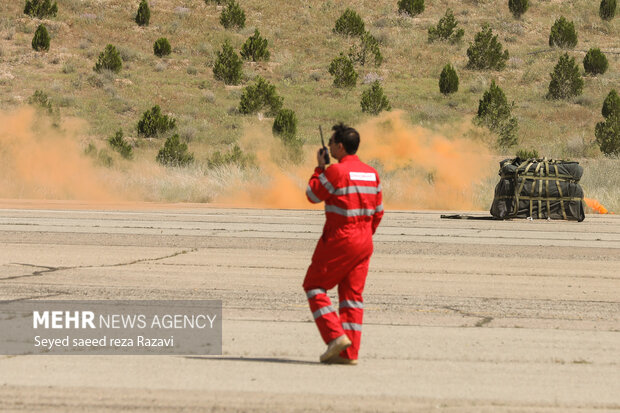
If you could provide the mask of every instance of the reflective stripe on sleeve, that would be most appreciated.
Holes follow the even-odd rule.
[[[359,301],[348,300],[344,300],[339,302],[339,308],[357,308],[361,309],[365,306],[363,306],[363,302]]]
[[[329,193],[333,195],[335,191],[335,189],[331,183],[329,182],[324,173],[322,173],[319,175],[319,179],[321,183],[326,189]]]
[[[306,190],[306,193],[308,197],[313,203],[318,203],[322,201],[313,193],[313,192],[309,184]]]
[[[325,294],[326,292],[326,290],[322,289],[311,289],[313,290],[308,290],[306,293],[308,299],[312,298],[317,295],[320,294]]]
[[[375,211],[377,212],[381,212],[385,210],[384,209],[383,204],[379,204],[381,205],[377,206]]]
[[[351,323],[343,322],[342,325],[343,329],[346,330],[358,331],[362,331],[362,325],[357,323]]]
[[[313,316],[315,320],[324,315],[330,313],[335,312],[335,309],[331,306],[325,306],[313,312]]]
[[[345,209],[337,207],[333,205],[325,205],[325,211],[335,213],[346,217],[361,216],[370,216],[374,215],[375,211],[374,209]]]

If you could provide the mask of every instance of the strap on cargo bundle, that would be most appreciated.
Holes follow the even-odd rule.
[[[557,179],[556,181],[556,186],[557,186],[560,197],[560,202],[561,210],[564,220],[565,218],[566,221],[567,217],[565,209],[563,197],[563,193],[560,185]],[[558,172],[557,164],[554,164],[555,171],[557,176]]]
[[[516,216],[518,215],[518,211],[520,198],[520,194],[523,188],[526,179],[524,178],[520,184],[515,194],[515,206],[514,210],[513,215]],[[524,173],[521,175],[527,174],[527,173],[533,164],[533,162],[532,161],[528,161],[528,163],[524,169]],[[520,168],[522,167],[518,167],[515,171],[515,185],[518,181],[519,173]],[[531,204],[530,206],[530,211],[531,209]],[[530,212],[530,217],[531,215],[531,210]]]

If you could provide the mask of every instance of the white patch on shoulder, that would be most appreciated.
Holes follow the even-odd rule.
[[[350,172],[349,175],[350,175],[350,179],[356,181],[361,181],[376,182],[376,176],[374,173],[358,172]]]

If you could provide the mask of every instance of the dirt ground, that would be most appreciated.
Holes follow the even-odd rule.
[[[223,356],[195,357],[165,356],[0,356],[0,412],[149,411],[275,412],[279,411],[434,412],[620,412],[620,216],[588,216],[584,222],[442,220],[439,212],[388,211],[374,239],[375,248],[364,296],[366,307],[359,366],[328,366],[317,363],[324,346],[312,321],[301,284],[324,219],[321,211],[236,209],[190,205],[149,205],[100,208],[76,203],[31,203],[2,201],[0,205],[0,300],[51,299],[219,299],[223,300]]]

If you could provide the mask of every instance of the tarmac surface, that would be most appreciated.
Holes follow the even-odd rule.
[[[365,292],[365,316],[359,366],[322,366],[317,360],[324,347],[311,316],[301,284],[324,220],[322,211],[235,209],[190,205],[149,205],[101,209],[82,204],[0,202],[0,300],[218,299],[223,301],[223,356],[0,356],[0,412],[151,411],[275,412],[280,411],[437,412],[620,412],[620,216],[588,216],[584,222],[462,220],[440,219],[441,212],[388,211],[378,231]]]

